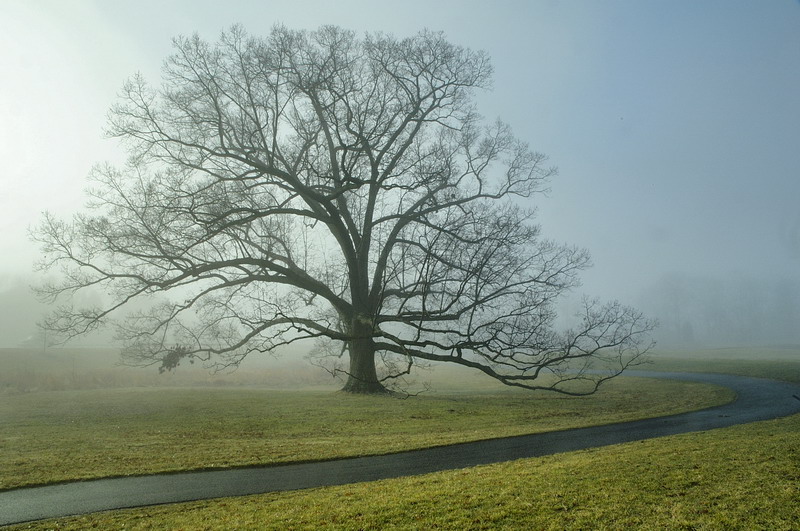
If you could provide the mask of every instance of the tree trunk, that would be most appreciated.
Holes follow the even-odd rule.
[[[350,367],[347,381],[342,390],[346,392],[362,394],[388,394],[389,392],[378,379],[376,370],[375,359],[375,351],[374,344],[371,338],[359,338],[351,341],[349,346],[350,360]]]

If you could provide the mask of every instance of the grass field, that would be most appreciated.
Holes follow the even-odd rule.
[[[326,391],[279,392],[256,389],[219,389],[207,388],[94,390],[9,394],[0,403],[0,466],[5,487],[84,477],[311,459],[360,454],[365,446],[371,453],[652,416],[731,399],[725,390],[676,382],[628,378],[612,381],[600,394],[582,399],[508,391],[465,375],[434,380],[439,393],[407,400],[354,397]],[[617,528],[800,529],[800,415],[784,419],[510,463],[367,484],[114,512],[33,524],[19,528],[229,529],[234,528],[298,529],[574,529]],[[656,359],[650,369],[730,372],[800,381],[799,351],[782,351],[756,363],[743,351],[678,353]],[[458,392],[457,383],[469,387],[471,392]],[[85,466],[74,466],[82,459],[90,459]],[[36,440],[52,441],[36,447]]]
[[[711,372],[768,378],[796,382],[800,382],[800,347],[765,347],[763,348],[724,348],[687,351],[662,351],[653,356],[646,368],[657,370],[695,372]]]
[[[6,396],[0,403],[0,488],[97,477],[314,460],[388,452],[474,440],[622,421],[695,409],[733,399],[726,389],[681,382],[629,378],[613,381],[594,397],[570,398],[549,394],[519,392],[493,386],[469,393],[438,394],[403,400],[386,397],[363,397],[328,391],[276,391],[253,389],[179,388],[151,388],[44,392]]]
[[[254,529],[309,530],[322,529],[373,530],[408,529],[527,529],[558,530],[619,529],[800,530],[800,414],[789,418],[518,461],[414,477],[327,488],[110,512],[24,525],[12,529]]]
[[[214,372],[195,365],[189,365],[174,372],[159,373],[155,368],[137,368],[119,365],[119,349],[80,348],[40,349],[0,348],[0,395],[54,391],[140,387],[183,387],[192,386],[215,387],[233,387],[256,386],[273,389],[311,388],[336,389],[335,383],[326,372],[312,368],[303,360],[296,357],[274,358],[267,356],[259,360],[246,360],[241,371]]]

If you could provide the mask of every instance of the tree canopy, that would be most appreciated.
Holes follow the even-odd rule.
[[[578,284],[578,273],[590,265],[587,251],[545,240],[534,220],[533,199],[545,190],[555,170],[546,165],[546,157],[513,136],[508,124],[484,120],[475,107],[475,91],[490,86],[492,70],[487,55],[449,43],[442,34],[428,31],[404,39],[382,34],[359,35],[330,25],[311,32],[276,27],[264,38],[250,37],[240,26],[229,29],[213,45],[196,36],[174,39],[174,53],[165,61],[161,83],[153,88],[138,74],[125,83],[118,103],[110,110],[108,133],[122,140],[131,158],[123,168],[100,164],[92,171],[88,210],[66,222],[47,214],[35,233],[44,251],[43,268],[61,270],[60,280],[40,289],[49,297],[102,287],[111,302],[99,307],[60,306],[45,325],[70,337],[113,321],[128,361],[172,369],[185,358],[231,367],[253,352],[270,352],[283,345],[314,338],[346,362],[337,368],[347,375],[346,391],[379,392],[418,362],[449,362],[477,369],[509,385],[574,394],[593,393],[599,384],[641,360],[653,323],[631,307],[588,301],[573,329],[556,331],[555,300]],[[119,312],[139,299],[152,300],[148,308],[119,316]]]

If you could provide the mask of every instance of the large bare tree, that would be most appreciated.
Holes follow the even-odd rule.
[[[554,300],[577,283],[577,273],[590,264],[586,251],[542,239],[533,218],[531,197],[544,190],[554,170],[545,166],[546,158],[515,138],[506,123],[485,123],[474,107],[474,92],[489,85],[492,70],[487,55],[451,44],[441,34],[425,31],[405,40],[382,34],[361,37],[329,25],[311,33],[275,27],[267,38],[252,38],[236,26],[211,45],[196,36],[174,40],[174,54],[165,61],[161,86],[153,89],[138,74],[125,84],[118,104],[110,110],[110,136],[121,138],[131,155],[126,167],[96,166],[88,211],[67,223],[46,215],[35,236],[43,244],[45,269],[63,269],[62,280],[41,290],[51,296],[101,287],[111,302],[97,308],[60,307],[46,325],[68,336],[89,331],[107,322],[137,298],[154,299],[149,308],[115,320],[129,361],[172,369],[184,358],[235,366],[246,356],[312,337],[338,344],[349,359],[345,391],[384,393],[386,381],[408,372],[416,361],[448,362],[474,368],[510,385],[584,395],[641,359],[653,324],[636,311],[616,303],[601,305],[589,301],[573,330],[554,331]]]

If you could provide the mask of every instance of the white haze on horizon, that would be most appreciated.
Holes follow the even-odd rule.
[[[66,217],[82,208],[87,174],[95,162],[125,160],[117,144],[102,137],[106,114],[125,78],[140,70],[154,84],[173,35],[196,32],[213,42],[220,31],[240,21],[251,34],[265,34],[274,23],[307,30],[329,23],[360,31],[384,31],[406,36],[426,27],[443,31],[452,42],[489,52],[496,70],[493,90],[479,96],[479,109],[490,121],[498,116],[560,169],[548,195],[535,200],[545,237],[589,249],[595,266],[582,275],[583,285],[561,306],[568,315],[583,293],[636,306],[662,323],[655,335],[660,347],[800,344],[800,97],[800,2],[792,1],[711,0],[702,2],[622,1],[582,2],[522,1],[413,1],[381,7],[369,1],[315,2],[229,1],[222,11],[218,2],[196,0],[117,2],[81,0],[2,0],[0,8],[0,204],[0,346],[16,346],[35,336],[34,324],[44,309],[31,298],[26,286],[36,281],[31,267],[39,252],[26,235],[45,209]]]

